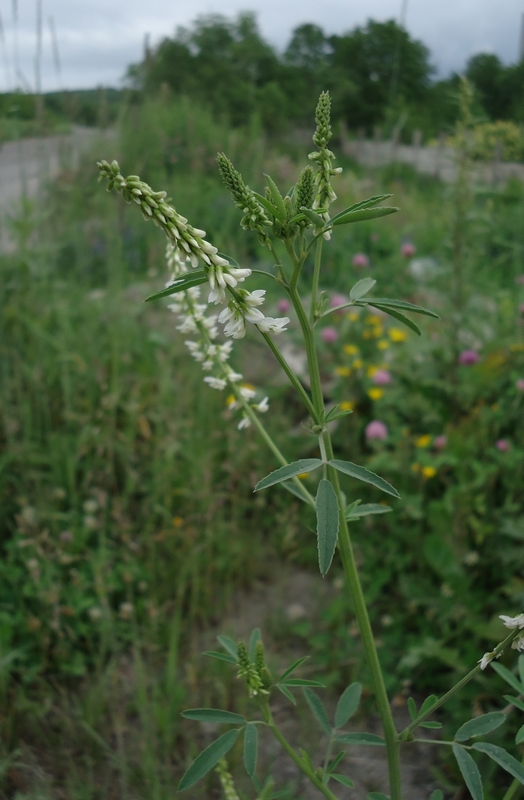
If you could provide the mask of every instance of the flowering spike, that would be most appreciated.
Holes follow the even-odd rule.
[[[244,212],[244,216],[241,221],[241,225],[243,229],[257,231],[263,243],[267,238],[264,228],[271,224],[262,207],[258,202],[254,194],[244,182],[242,176],[235,168],[232,163],[224,153],[217,154],[217,161],[220,173],[225,184],[231,193],[236,205]]]
[[[315,177],[316,194],[312,209],[323,209],[319,212],[327,224],[329,220],[328,210],[330,205],[337,197],[331,186],[331,177],[342,172],[341,168],[333,169],[332,161],[335,157],[332,151],[326,147],[331,137],[330,112],[331,101],[328,92],[321,92],[316,111],[316,128],[313,139],[319,150],[308,155],[309,159],[317,162],[317,173]],[[330,231],[324,233],[324,238],[330,239]]]

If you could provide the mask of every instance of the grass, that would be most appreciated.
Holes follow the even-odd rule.
[[[225,671],[207,671],[191,652],[198,631],[219,620],[235,590],[271,573],[271,560],[277,557],[314,569],[315,548],[306,517],[282,492],[252,499],[253,483],[275,465],[250,432],[238,432],[221,395],[204,387],[200,368],[190,360],[172,318],[161,305],[144,305],[143,298],[163,285],[163,242],[159,232],[97,186],[94,157],[50,187],[45,203],[26,202],[11,224],[17,252],[0,256],[0,534],[1,538],[0,649],[3,757],[0,784],[6,797],[97,798],[173,797],[173,787],[195,747],[178,717],[183,705],[220,699],[231,705],[231,690],[218,688]],[[427,337],[398,349],[395,362],[402,389],[374,405],[367,396],[367,377],[335,382],[331,371],[341,362],[342,329],[337,346],[325,349],[326,391],[342,401],[349,390],[360,398],[353,416],[340,427],[340,448],[394,473],[409,472],[414,455],[411,439],[400,432],[437,434],[448,425],[455,459],[435,484],[409,477],[404,480],[405,505],[367,530],[357,544],[376,625],[396,607],[395,622],[381,628],[393,689],[407,675],[422,692],[428,670],[447,682],[457,642],[469,636],[467,659],[477,658],[489,637],[486,621],[509,596],[511,605],[521,602],[522,565],[513,545],[522,536],[518,490],[522,467],[518,396],[509,392],[509,379],[479,370],[465,374],[461,392],[476,381],[473,399],[465,397],[459,420],[451,419],[447,400],[436,419],[432,393],[447,380],[450,346],[441,327],[425,326]],[[301,146],[267,146],[257,129],[233,132],[193,105],[159,100],[124,109],[119,142],[95,156],[119,159],[125,171],[136,173],[173,196],[177,209],[207,231],[209,239],[242,262],[268,268],[267,252],[240,231],[238,214],[216,175],[214,153],[225,150],[257,191],[261,172],[268,171],[287,189],[296,174]],[[344,161],[338,192],[340,206],[387,189],[404,212],[393,219],[349,228],[332,242],[323,287],[347,292],[356,279],[350,261],[356,252],[368,253],[382,294],[436,303],[445,317],[450,304],[452,198],[448,188],[397,165],[369,175]],[[462,329],[489,352],[504,351],[512,382],[522,371],[518,309],[524,250],[518,230],[524,195],[518,183],[499,191],[480,192],[472,202],[465,258],[471,284]],[[309,455],[310,439],[301,431],[302,415],[271,362],[264,360],[254,337],[236,363],[250,381],[267,384],[272,410],[267,420],[289,457]],[[323,624],[316,630],[306,621],[282,627],[281,635],[312,649],[332,684],[366,674],[358,656],[348,677],[325,654],[348,651],[347,621],[351,611],[341,597],[325,609]],[[483,428],[492,436],[515,436],[511,463],[471,445],[479,426],[472,410],[483,396]],[[407,238],[440,267],[433,277],[421,283],[406,267],[399,245]],[[363,432],[368,420],[384,416],[396,438],[382,450],[368,446]],[[479,554],[478,572],[464,580],[464,566],[455,567],[471,549]],[[482,683],[464,703],[492,703],[492,690]],[[488,413],[495,389],[505,398],[499,415]],[[477,310],[487,297],[496,306],[488,322]],[[500,542],[494,535],[501,524],[517,532]],[[441,548],[437,536],[451,528],[457,536]],[[420,391],[408,379],[417,363],[422,382]],[[452,580],[454,598],[441,594],[442,584]],[[449,661],[436,660],[431,635]],[[504,414],[513,415],[515,433],[504,428]],[[270,304],[279,300],[278,289],[268,286]],[[397,672],[400,656],[412,659]],[[487,584],[497,600],[485,598]]]

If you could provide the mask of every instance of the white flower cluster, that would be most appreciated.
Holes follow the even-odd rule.
[[[227,301],[227,290],[235,290],[237,285],[251,275],[251,269],[231,266],[227,259],[219,254],[217,248],[204,239],[206,232],[194,227],[166,201],[166,191],[154,192],[150,186],[135,175],[124,177],[117,162],[99,161],[100,179],[108,179],[108,190],[117,189],[128,203],[134,202],[139,206],[145,219],[152,219],[155,224],[162,229],[168,238],[168,262],[174,278],[187,270],[187,262],[195,269],[203,261],[203,268],[211,290],[208,297],[208,303],[223,304]],[[260,291],[252,293],[246,292],[237,294],[234,308],[220,315],[220,322],[226,323],[225,335],[241,339],[246,333],[245,321],[254,322],[262,332],[279,333],[286,329],[289,318],[266,318],[261,311],[253,312],[254,307],[262,304],[264,292]],[[181,331],[190,332],[188,328]]]
[[[524,612],[514,617],[500,615],[500,618],[508,629],[513,630],[517,629],[523,632],[518,635],[512,642],[512,648],[520,651],[524,651]],[[499,658],[502,653],[498,653],[494,650],[483,655],[479,662],[481,670],[484,670],[494,658]]]
[[[228,385],[233,392],[227,404],[231,410],[239,409],[256,397],[256,390],[248,386],[238,385],[244,376],[234,371],[227,363],[234,345],[230,340],[222,343],[217,342],[218,330],[216,323],[218,318],[216,314],[206,316],[207,304],[199,303],[201,291],[197,286],[172,295],[172,303],[167,307],[179,317],[177,328],[183,334],[194,335],[195,339],[187,339],[185,343],[194,359],[200,363],[204,371],[215,373],[204,376],[204,382],[216,390],[224,390]],[[167,262],[172,278],[165,286],[169,287],[173,280],[188,271],[188,259],[183,258],[177,248],[168,243],[166,255]],[[264,397],[259,403],[249,405],[263,414],[268,410],[268,398]],[[248,427],[251,423],[249,418],[245,413],[237,426],[240,430]]]
[[[278,334],[285,330],[289,321],[288,317],[279,318],[267,317],[256,307],[264,303],[265,290],[256,290],[252,292],[237,288],[238,284],[251,275],[251,270],[247,268],[235,268],[226,263],[219,265],[213,265],[206,269],[206,273],[211,290],[208,296],[208,303],[219,304],[224,304],[227,299],[226,292],[228,288],[236,290],[234,296],[229,302],[228,306],[222,310],[218,317],[218,321],[224,325],[224,334],[236,339],[243,338],[246,333],[246,321],[255,324],[261,332]],[[192,260],[175,244],[169,243],[167,247],[166,259],[171,273],[172,281],[187,271],[187,263]],[[184,333],[190,330],[179,329]]]

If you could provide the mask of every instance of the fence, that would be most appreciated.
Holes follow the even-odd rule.
[[[430,175],[445,182],[453,182],[456,176],[455,151],[446,145],[446,136],[440,135],[438,146],[423,146],[420,133],[415,131],[412,145],[399,144],[395,139],[381,142],[378,132],[374,140],[367,140],[360,136],[354,140],[349,139],[346,132],[341,130],[341,148],[344,153],[356,159],[359,163],[373,167],[381,166],[395,162],[410,164],[417,172]],[[524,163],[505,162],[501,161],[501,148],[496,146],[492,160],[488,162],[474,162],[473,179],[484,184],[502,184],[513,177],[524,181]]]

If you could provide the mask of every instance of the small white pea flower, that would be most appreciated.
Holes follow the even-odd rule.
[[[485,670],[488,665],[496,658],[501,658],[502,652],[495,655],[495,651],[491,651],[484,654],[482,658],[479,660],[480,668],[481,670]]]
[[[237,382],[243,378],[242,374],[236,372],[232,370],[228,373],[228,377],[231,382]]]
[[[244,399],[249,400],[254,398],[256,394],[256,391],[248,387],[241,387],[240,389],[240,393]]]
[[[215,287],[217,288],[212,289],[208,296],[208,303],[220,304],[224,304],[226,301],[226,290],[220,287]]]
[[[243,417],[238,424],[238,430],[242,430],[247,428],[251,425],[251,421],[246,417]]]
[[[520,634],[512,643],[512,649],[515,649],[519,651],[524,651],[524,634]]]
[[[524,629],[524,613],[523,613],[513,618],[508,616],[500,615],[499,619],[500,618],[503,622],[506,627],[510,629]]]
[[[195,321],[192,316],[187,315],[186,317],[183,317],[180,323],[176,328],[182,333],[193,333],[197,331],[197,326]]]
[[[245,314],[246,321],[259,325],[262,321],[266,319],[264,315],[261,311],[256,308],[248,308]]]
[[[260,330],[264,332],[271,332],[277,335],[288,329],[286,327],[291,320],[287,317],[279,318],[265,317],[260,323],[256,323]]]
[[[234,344],[230,341],[228,341],[223,344],[219,346],[219,354],[218,354],[220,361],[224,362],[227,361],[231,353]]]
[[[204,378],[204,382],[208,383],[210,387],[219,390],[223,390],[226,385],[226,381],[222,379],[211,376],[207,376]]]
[[[208,359],[202,362],[202,369],[206,371],[212,370],[213,366],[213,361],[209,359]]]
[[[254,406],[258,412],[263,413],[267,412],[269,408],[268,398],[267,396],[263,398],[264,399]]]

